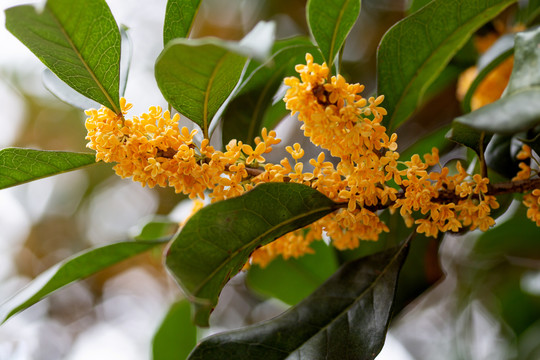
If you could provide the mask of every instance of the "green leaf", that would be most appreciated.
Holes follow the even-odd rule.
[[[377,71],[378,93],[386,96],[383,105],[388,110],[388,115],[382,123],[391,131],[408,119],[417,108],[427,87],[435,80],[451,59],[467,41],[471,34],[515,1],[516,0],[434,0],[418,11],[393,26],[384,36],[380,43],[377,58]]]
[[[7,148],[0,150],[0,189],[6,188],[50,176],[78,169],[87,166],[95,164],[95,154],[57,151],[50,151],[14,148]]]
[[[304,185],[293,183],[264,183],[241,196],[212,204],[200,210],[187,222],[171,244],[166,255],[166,264],[173,274],[189,300],[194,304],[194,323],[200,326],[207,326],[210,313],[217,303],[219,294],[226,282],[240,270],[254,250],[293,230],[303,227],[336,210],[339,206],[316,190]]]
[[[512,147],[512,142],[513,136],[495,134],[486,148],[485,153],[485,158],[487,166],[506,178],[509,179],[513,178],[519,170],[519,160],[516,159],[517,151],[511,151],[513,150],[517,150],[517,147]]]
[[[504,96],[499,100],[495,102],[482,107],[475,111],[457,118],[454,121],[454,125],[460,124],[476,131],[485,131],[491,133],[508,134],[512,134],[530,129],[540,124],[540,85],[523,89]]]
[[[268,62],[255,68],[240,87],[239,94],[227,107],[223,114],[223,143],[227,144],[232,138],[249,144],[254,144],[254,138],[260,135],[267,112],[272,105],[273,98],[282,83],[285,76],[293,74],[295,65],[304,61],[306,52],[317,52],[316,47],[300,38],[296,40],[296,44],[289,46],[282,46],[293,41],[289,39],[285,42],[276,42],[275,52]]]
[[[374,359],[382,347],[385,338],[399,272],[408,251],[402,247],[397,250],[393,249],[347,263],[311,295],[294,307],[272,320],[238,330],[215,335],[203,340],[187,359],[193,360],[214,359],[308,359],[312,360],[325,359]]]
[[[179,228],[179,223],[170,220],[166,217],[161,216],[157,216],[151,220],[152,221],[147,222],[133,238],[139,241],[150,241],[160,239],[170,239]]]
[[[165,99],[178,111],[200,126],[203,131],[203,135],[208,139],[208,130],[213,117],[231,94],[241,77],[247,58],[227,48],[225,43],[216,39],[193,40],[183,39],[176,39],[169,42],[157,60],[155,68],[156,81]]]
[[[18,6],[6,10],[6,28],[11,32],[35,54],[48,68],[71,87],[83,95],[109,108],[115,112],[120,114],[119,93],[121,38],[119,30],[110,10],[104,0],[73,1],[69,0],[48,0],[42,12],[30,5]]]
[[[333,248],[327,245],[322,241],[316,241],[310,246],[314,249],[314,254],[306,254],[297,259],[293,258],[285,260],[281,257],[274,259],[264,268],[257,266],[250,267],[246,280],[249,287],[262,294],[274,297],[290,305],[294,305],[309,295],[329,277],[336,271],[338,266],[336,256]]]
[[[197,328],[192,324],[190,316],[190,305],[188,301],[184,299],[174,303],[170,308],[154,336],[152,345],[153,353],[153,360],[171,360],[186,359],[189,354],[195,346],[197,342]]]
[[[408,8],[408,13],[410,14],[415,12],[417,11],[433,0],[412,0],[411,3],[409,10]]]
[[[481,152],[480,144],[482,138],[484,139],[483,144],[483,149],[485,149],[491,139],[491,135],[488,135],[483,132],[475,130],[463,124],[454,121],[452,124],[452,128],[446,136],[448,139],[465,146],[475,151],[477,155]]]
[[[514,67],[507,87],[501,99],[470,113],[455,119],[454,124],[459,123],[478,131],[486,131],[491,133],[512,134],[533,128],[540,124],[540,70],[538,66],[540,59],[540,49],[537,45],[540,41],[540,28],[535,28],[515,35],[515,48]]]
[[[336,56],[343,45],[347,36],[355,23],[360,13],[361,7],[361,0],[309,0],[306,9],[307,21],[311,32],[329,68],[331,68]]]
[[[78,254],[59,263],[41,274],[24,288],[5,302],[0,305],[0,323],[2,323],[15,314],[27,308],[36,303],[56,290],[74,281],[82,279],[121,261],[151,249],[156,246],[165,243],[155,241],[153,242],[122,242],[95,248],[86,251]]]
[[[100,104],[95,101],[88,98],[75,90],[55,75],[55,74],[47,68],[43,70],[42,81],[45,87],[55,96],[60,100],[70,105],[83,110],[90,109],[100,109]],[[131,63],[132,52],[130,39],[128,35],[128,29],[124,27],[121,28],[122,47],[122,51],[120,71],[120,93],[123,97],[126,88],[129,71]]]
[[[185,38],[189,36],[192,27],[201,2],[201,0],[168,0],[166,8],[163,33],[164,46],[171,40],[175,38]]]

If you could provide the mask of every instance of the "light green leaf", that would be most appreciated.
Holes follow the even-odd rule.
[[[152,346],[153,356],[153,360],[173,360],[186,359],[189,354],[195,346],[197,342],[197,328],[192,324],[190,314],[190,305],[188,301],[184,299],[173,303],[154,336]]]
[[[217,303],[219,294],[226,282],[240,270],[254,250],[293,230],[303,227],[336,210],[338,205],[319,192],[307,186],[294,183],[264,183],[241,196],[212,204],[200,210],[187,222],[171,244],[166,255],[166,264],[173,274],[189,300],[194,304],[194,323],[200,326],[208,326],[209,315]]]
[[[5,302],[0,305],[0,323],[2,323],[15,314],[27,308],[36,303],[56,290],[74,281],[82,279],[121,261],[146,251],[165,242],[156,241],[152,242],[140,242],[122,242],[95,248],[86,251],[78,254],[59,263],[40,275],[24,288]]]
[[[119,95],[121,38],[119,30],[110,10],[104,0],[73,1],[69,0],[48,0],[42,12],[30,5],[18,6],[6,10],[6,28],[11,32],[35,54],[50,70],[71,87],[83,95],[109,108],[115,112],[120,114]]]
[[[186,39],[176,39],[169,42],[157,60],[155,68],[156,81],[165,99],[179,112],[200,126],[203,131],[203,135],[208,138],[208,130],[211,122],[220,108],[229,97],[239,81],[248,57],[239,54],[229,49],[226,43],[217,39],[190,40]]]
[[[50,151],[14,148],[7,148],[0,150],[0,189],[6,188],[50,176],[78,169],[87,166],[95,164],[95,154],[57,151]]]
[[[309,0],[306,9],[307,21],[311,32],[322,53],[327,65],[331,68],[336,56],[343,45],[347,36],[355,23],[360,13],[361,7],[361,0]]]
[[[274,297],[290,305],[294,305],[302,300],[310,294],[337,270],[338,265],[335,253],[333,247],[328,246],[322,241],[316,241],[310,246],[314,249],[314,254],[307,254],[297,258],[290,258],[285,260],[281,257],[274,259],[264,268],[255,265],[249,268],[246,280],[249,287],[262,294]]]
[[[417,108],[427,87],[435,80],[451,59],[466,42],[475,31],[515,1],[516,0],[434,0],[418,11],[393,26],[384,36],[380,43],[377,58],[377,71],[378,93],[385,96],[384,106],[388,112],[388,116],[382,122],[391,132],[404,121],[406,121]]]
[[[165,45],[171,40],[175,38],[184,38],[189,36],[192,27],[201,2],[201,0],[168,0],[166,8],[163,33],[164,45]]]
[[[312,294],[297,305],[279,316],[263,323],[215,335],[203,340],[190,355],[189,360],[262,359],[268,360],[289,359],[350,359],[363,360],[374,359],[382,348],[385,338],[399,272],[407,254],[407,250],[401,247],[352,261],[343,266]]]

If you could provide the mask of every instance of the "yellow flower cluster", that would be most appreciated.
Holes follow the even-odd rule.
[[[151,107],[149,112],[130,119],[124,117],[131,106],[121,99],[122,115],[117,115],[106,108],[87,111],[88,147],[97,151],[97,160],[117,163],[114,169],[121,177],[130,177],[148,186],[173,186],[178,193],[203,198],[207,190],[213,202],[237,196],[263,182],[294,182],[311,186],[336,202],[343,203],[343,208],[302,229],[292,232],[257,250],[252,255],[250,263],[264,266],[276,256],[295,257],[311,252],[310,243],[326,234],[337,249],[350,249],[358,247],[360,240],[377,240],[382,232],[390,231],[377,212],[386,208],[400,212],[408,226],[417,225],[417,232],[436,237],[439,232],[459,231],[464,227],[486,230],[495,223],[490,212],[499,206],[494,196],[489,195],[489,180],[477,174],[470,176],[458,162],[452,176],[449,168],[440,166],[438,152],[435,148],[422,159],[416,154],[408,161],[400,161],[395,134],[388,135],[381,122],[387,111],[381,106],[384,96],[364,98],[360,95],[364,87],[358,84],[348,84],[341,75],[329,77],[328,66],[314,63],[312,55],[306,54],[306,65],[296,65],[300,77],[286,77],[285,83],[289,88],[284,98],[287,108],[301,120],[304,133],[311,141],[334,157],[333,162],[327,160],[327,153],[321,152],[315,159],[303,160],[305,153],[298,143],[285,148],[289,155],[276,164],[266,162],[264,155],[272,151],[272,146],[280,142],[275,132],[264,129],[253,146],[234,140],[227,144],[224,151],[214,149],[206,138],[198,145],[194,140],[195,132],[178,126],[179,115],[172,116],[158,107]],[[535,190],[524,199],[533,220],[540,224],[539,206],[540,190]],[[518,176],[522,178],[531,175],[525,164]],[[439,172],[431,171],[434,166],[441,168]]]
[[[523,204],[528,208],[527,213],[527,217],[540,226],[540,189],[536,189],[524,195],[523,200]],[[519,164],[520,170],[512,180],[514,181],[531,179],[530,178],[535,175],[539,175],[538,170],[532,170],[529,164],[523,161]],[[531,160],[536,162],[540,168],[540,162],[533,157],[531,148],[527,145],[524,144],[516,157],[520,160]]]
[[[265,161],[261,154],[271,151],[271,146],[279,142],[275,137],[275,132],[267,133],[265,129],[262,134],[263,140],[259,139],[256,149],[240,142],[232,141],[227,145],[225,152],[215,150],[209,143],[209,139],[204,139],[199,146],[192,140],[197,130],[190,131],[185,127],[179,129],[178,122],[180,117],[177,113],[172,119],[168,111],[163,112],[160,107],[150,107],[149,112],[129,119],[124,118],[132,104],[126,104],[125,99],[121,99],[122,115],[118,115],[107,108],[87,110],[86,128],[88,132],[89,148],[96,150],[96,160],[117,163],[114,168],[117,174],[123,178],[128,177],[150,187],[158,185],[164,187],[168,185],[174,187],[176,192],[185,194],[192,198],[204,198],[204,192],[208,189],[212,190],[210,196],[215,201],[237,196],[252,188],[252,184],[242,182],[249,177],[246,169],[246,165]]]

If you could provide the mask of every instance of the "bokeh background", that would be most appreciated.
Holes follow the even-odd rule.
[[[396,314],[384,349],[377,359],[540,359],[540,233],[531,222],[512,220],[511,214],[524,211],[516,201],[498,221],[502,226],[483,235],[476,233],[433,240],[417,239],[401,278]],[[98,165],[0,191],[0,303],[43,271],[64,258],[90,247],[128,239],[143,224],[157,214],[181,222],[191,209],[190,203],[170,189],[149,189],[115,176],[109,164]],[[101,359],[150,359],[152,336],[171,303],[182,295],[162,266],[160,251],[155,251],[124,262],[85,280],[66,287],[0,326],[0,360]],[[2,26],[0,30],[0,148],[13,146],[52,150],[85,151],[84,112],[59,101],[44,88],[41,81],[44,65]],[[166,0],[107,0],[118,23],[126,25],[131,39],[133,58],[125,97],[134,105],[132,114],[139,113],[154,105],[166,106],[153,77],[154,61],[162,49],[162,31]],[[240,39],[261,19],[277,21],[277,38],[306,33],[305,0],[204,0],[193,30],[193,37],[212,35],[228,39]],[[363,0],[361,17],[347,40],[344,56],[344,73],[351,81],[365,83],[367,95],[375,90],[376,45],[386,30],[406,14],[411,4],[403,0]],[[423,107],[399,133],[399,149],[404,149],[429,133],[442,131],[460,111],[455,94],[459,73],[475,62],[475,55],[465,52],[454,60],[428,96]],[[213,327],[200,335],[237,327],[278,314],[286,308],[284,304],[247,290],[242,273],[228,285],[212,320]],[[284,143],[302,142],[298,122],[287,118],[277,130]],[[1,10],[24,2],[2,0]],[[465,155],[458,152],[450,152],[454,158]],[[428,1],[415,1],[416,7]],[[451,143],[443,146],[451,151]]]

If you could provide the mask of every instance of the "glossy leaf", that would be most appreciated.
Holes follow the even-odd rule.
[[[200,326],[207,326],[210,313],[217,303],[219,294],[227,281],[241,269],[255,249],[268,243],[289,232],[307,225],[337,209],[337,205],[318,191],[304,185],[293,183],[264,183],[241,196],[212,204],[200,210],[191,217],[171,243],[166,255],[166,264],[184,291],[187,297],[194,305],[194,322]]]
[[[200,126],[206,138],[208,138],[208,129],[214,116],[233,91],[240,79],[248,57],[246,57],[228,49],[225,43],[216,39],[193,40],[183,39],[176,39],[169,42],[157,60],[155,70],[156,81],[165,99],[179,112]]]
[[[223,115],[223,143],[227,144],[232,138],[247,143],[254,144],[254,138],[260,134],[267,111],[271,108],[276,92],[282,84],[285,76],[293,74],[295,65],[304,62],[305,53],[318,51],[313,45],[299,38],[297,43],[290,46],[285,46],[292,41],[288,40],[283,44],[282,42],[276,43],[276,50],[274,55],[264,64],[257,67],[243,83],[237,96],[228,106]]]
[[[121,39],[119,30],[110,10],[104,0],[73,1],[69,0],[48,0],[42,12],[38,11],[34,6],[28,5],[14,7],[6,10],[6,28],[11,32],[23,43],[57,76],[78,92],[118,113],[120,112],[119,97]]]
[[[190,305],[188,301],[184,299],[173,303],[154,336],[152,346],[153,356],[152,360],[171,360],[186,359],[189,354],[195,346],[197,342],[197,328],[192,324],[190,314]]]
[[[261,294],[274,297],[290,305],[294,305],[309,295],[328,278],[336,271],[338,266],[336,256],[333,247],[328,246],[322,241],[316,241],[310,246],[314,249],[314,254],[307,254],[297,258],[290,258],[285,260],[281,257],[274,259],[264,268],[255,265],[250,268],[246,278],[247,283],[249,287]]]
[[[91,249],[78,254],[59,263],[40,275],[24,288],[5,302],[0,305],[0,323],[4,322],[13,315],[27,308],[36,303],[53,292],[74,281],[82,279],[119,262],[148,250],[163,243],[164,242],[122,242]]]
[[[477,131],[485,131],[491,133],[511,134],[527,130],[540,124],[540,86],[531,87],[506,95],[497,101],[468,114],[455,119],[454,124],[458,123]]]
[[[201,2],[201,0],[168,0],[166,8],[163,33],[164,45],[165,45],[171,40],[175,38],[185,38],[189,36],[192,27]]]
[[[507,135],[501,135],[495,134],[486,148],[485,153],[485,157],[486,163],[489,168],[494,170],[499,174],[509,179],[515,176],[519,170],[519,160],[516,159],[517,151],[511,151],[514,150],[518,150],[516,146],[513,150],[512,144],[512,140],[513,136]]]
[[[540,108],[539,104],[540,98],[540,69],[537,65],[540,60],[540,49],[537,45],[540,41],[540,29],[536,28],[516,34],[515,41],[515,51],[514,66],[509,83],[501,99],[470,113],[455,119],[454,124],[458,123],[476,130],[494,133],[512,134],[530,129],[540,124]]]
[[[78,169],[90,165],[95,164],[95,154],[57,151],[50,151],[14,148],[7,148],[0,150],[0,189],[6,188],[50,176]]]
[[[383,346],[393,301],[397,278],[407,252],[402,246],[399,250],[393,249],[347,263],[341,268],[312,294],[297,305],[274,319],[238,330],[215,335],[203,340],[190,356],[189,360],[218,359],[316,359],[374,359]]]
[[[347,36],[355,23],[360,13],[361,7],[361,0],[309,0],[306,8],[307,16],[307,21],[311,32],[327,64],[331,68],[336,56],[343,45]]]
[[[427,87],[435,80],[451,59],[475,31],[515,1],[514,0],[434,0],[413,14],[393,26],[384,36],[380,43],[377,58],[377,77],[379,94],[386,95],[383,105],[389,112],[382,123],[391,131],[408,119],[417,108]]]

